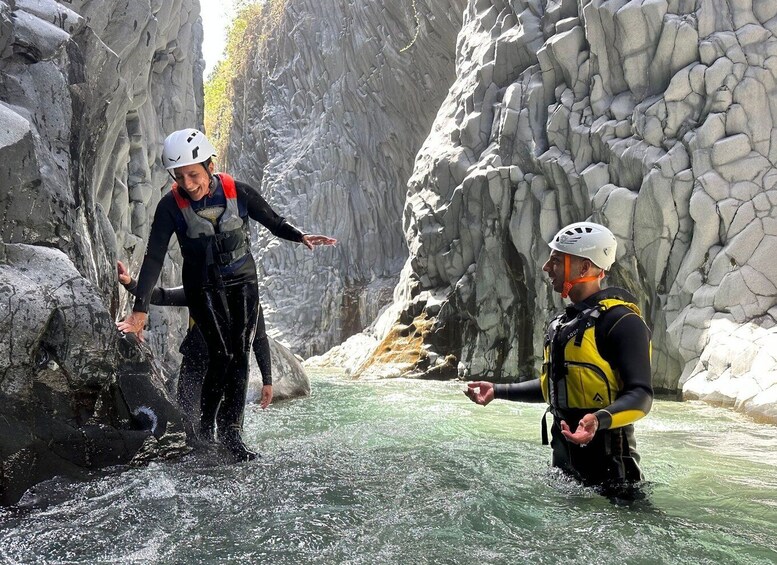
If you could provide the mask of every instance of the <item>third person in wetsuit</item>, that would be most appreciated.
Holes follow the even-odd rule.
[[[606,227],[590,222],[581,222],[564,227],[550,242],[551,254],[543,269],[548,275],[554,291],[571,300],[571,304],[549,323],[544,344],[544,361],[540,378],[520,383],[495,385],[484,381],[469,383],[465,394],[474,402],[485,405],[494,399],[548,403],[553,417],[551,432],[552,464],[588,485],[600,485],[606,492],[642,480],[635,440],[633,423],[647,414],[651,408],[653,396],[650,361],[650,333],[631,294],[620,288],[601,289],[600,282],[615,260],[617,240]],[[544,417],[542,423],[543,444],[548,444]]]
[[[146,322],[150,295],[159,277],[170,238],[175,232],[183,255],[182,281],[191,316],[202,333],[208,348],[208,369],[203,383],[200,410],[200,437],[205,442],[215,439],[216,414],[223,410],[219,417],[218,440],[227,447],[237,461],[254,459],[257,455],[245,446],[241,435],[248,380],[248,356],[256,327],[259,306],[256,266],[250,250],[249,218],[262,224],[278,237],[305,244],[310,249],[317,245],[332,245],[337,241],[325,236],[304,234],[273,211],[256,189],[223,173],[214,174],[215,167],[211,159],[216,152],[203,133],[195,129],[185,129],[173,133],[165,140],[162,157],[163,165],[175,180],[172,189],[160,199],[151,228],[145,257],[138,278],[137,296],[132,314],[116,325],[120,330],[137,334],[140,339]]]
[[[179,407],[185,417],[187,434],[193,439],[195,429],[194,418],[199,419],[199,410],[201,395],[201,389],[208,367],[207,345],[195,322],[190,317],[188,330],[178,350],[182,356],[176,388],[176,396]],[[258,313],[256,330],[252,347],[262,378],[262,386],[259,404],[262,409],[267,408],[272,401],[273,396],[272,383],[272,366],[269,339],[266,333],[263,312],[260,302]],[[188,307],[186,296],[182,286],[167,288],[157,286],[152,291],[149,303],[156,306]],[[131,295],[136,295],[137,281],[131,277],[125,265],[120,260],[117,264],[118,280]]]

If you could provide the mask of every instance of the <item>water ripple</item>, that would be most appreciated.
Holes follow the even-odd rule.
[[[776,563],[772,525],[777,522],[777,468],[774,427],[760,426],[732,413],[703,405],[657,402],[655,412],[638,424],[638,440],[651,495],[642,505],[620,507],[549,468],[550,451],[538,443],[541,406],[497,401],[484,409],[469,402],[461,393],[462,384],[392,380],[366,383],[317,377],[312,398],[247,411],[246,441],[264,455],[259,462],[227,466],[199,454],[138,469],[114,469],[84,484],[57,479],[39,486],[37,495],[49,500],[49,508],[25,512],[0,512],[0,560],[4,563],[251,563],[296,564],[450,563],[459,564],[624,562],[629,563]]]

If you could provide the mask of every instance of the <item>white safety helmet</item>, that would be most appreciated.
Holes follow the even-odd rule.
[[[616,238],[609,229],[602,225],[591,222],[578,222],[567,226],[561,229],[548,244],[550,248],[560,252],[589,259],[598,267],[604,270],[609,270],[615,260],[617,245]]]
[[[169,135],[165,140],[162,155],[163,166],[169,171],[173,169],[192,164],[202,163],[216,155],[215,149],[202,132],[193,128],[191,129],[179,130]]]

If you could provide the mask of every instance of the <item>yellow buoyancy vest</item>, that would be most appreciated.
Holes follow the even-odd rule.
[[[602,356],[597,347],[595,336],[595,322],[606,311],[616,306],[626,306],[640,316],[640,310],[635,304],[616,298],[607,298],[602,300],[595,306],[583,311],[573,319],[562,323],[562,315],[555,318],[549,326],[545,341],[544,352],[544,360],[540,379],[543,395],[554,411],[563,411],[571,409],[596,410],[607,407],[614,401],[622,387],[622,382],[617,372]]]

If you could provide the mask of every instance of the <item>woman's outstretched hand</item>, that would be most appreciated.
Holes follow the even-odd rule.
[[[336,244],[337,240],[333,238],[327,236],[321,235],[305,235],[302,239],[302,243],[307,247],[312,250],[316,246],[332,246]]]

